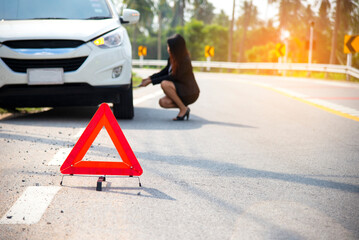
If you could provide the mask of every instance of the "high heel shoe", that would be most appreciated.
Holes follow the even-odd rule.
[[[189,119],[190,111],[190,107],[189,109],[188,107],[186,113],[182,116],[178,116],[172,120],[176,121],[181,121],[185,120],[185,117],[188,121]]]

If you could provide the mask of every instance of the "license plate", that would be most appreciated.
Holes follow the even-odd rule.
[[[36,85],[55,84],[63,84],[64,82],[63,74],[64,72],[63,68],[45,68],[41,69],[27,69],[28,80],[28,84],[31,85]]]

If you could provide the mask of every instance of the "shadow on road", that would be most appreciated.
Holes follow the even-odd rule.
[[[90,120],[97,109],[97,107],[62,107],[50,109],[46,111],[34,113],[16,113],[1,120],[0,119],[0,123],[12,124],[17,125],[22,125],[52,127],[84,127],[83,125],[90,121]]]
[[[108,181],[107,181],[102,188],[102,191],[114,194],[118,194],[130,196],[149,198],[152,198],[164,200],[169,200],[174,201],[177,199],[175,199],[163,192],[159,190],[154,188],[142,187],[112,187],[112,183]],[[89,187],[75,186],[63,185],[63,187],[65,187],[75,189],[80,189],[92,191],[96,191],[96,187]]]
[[[154,130],[188,130],[201,128],[202,126],[210,124],[230,127],[247,128],[256,128],[252,126],[228,122],[212,121],[199,117],[194,113],[190,115],[190,121],[172,121],[172,118],[176,116],[177,111],[171,110],[135,107],[135,117],[131,120],[119,120],[120,128],[127,129]],[[86,127],[90,120],[97,110],[97,107],[66,107],[61,108],[55,108],[42,112],[30,114],[17,114],[0,120],[0,123],[19,125],[39,126],[50,127]]]
[[[222,161],[216,161],[204,159],[194,159],[182,156],[162,156],[157,154],[146,152],[144,153],[136,152],[136,156],[144,162],[147,160],[153,162],[161,162],[172,165],[185,166],[207,171],[213,176],[234,177],[232,176],[238,177],[262,179],[268,179],[296,183],[309,186],[314,186],[329,189],[334,189],[346,192],[359,193],[359,186],[354,184],[331,181],[332,180],[324,180],[309,176],[297,174],[292,174],[269,171],[247,168],[239,166],[239,165]],[[155,173],[162,175],[159,171]],[[164,173],[162,177],[167,177]]]

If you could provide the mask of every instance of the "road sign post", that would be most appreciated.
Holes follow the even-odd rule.
[[[310,24],[310,33],[309,48],[308,60],[308,64],[311,64],[312,62],[312,57],[313,43],[313,39],[314,25],[314,21],[311,21]]]
[[[281,31],[281,35],[280,39],[283,41],[284,41],[285,48],[284,49],[285,53],[284,51],[284,63],[287,63],[288,59],[288,55],[289,43],[290,32],[288,30],[282,29]],[[283,69],[283,73],[284,77],[286,75],[286,71],[284,70]]]
[[[284,63],[287,63],[288,59],[288,51],[287,51],[289,43],[288,39],[289,38],[285,39],[285,50]]]
[[[140,57],[140,67],[142,68],[143,67],[143,63],[144,57],[142,54]]]
[[[347,66],[350,67],[351,67],[352,63],[352,54],[358,52],[359,52],[359,35],[345,35],[344,38],[344,53],[347,54]],[[350,77],[347,73],[346,78],[349,82],[350,78]]]
[[[309,47],[308,60],[308,64],[311,64],[312,63],[312,59],[313,43],[313,39],[314,25],[314,21],[310,21],[310,32]],[[307,73],[308,78],[309,77],[311,76],[311,72],[309,70]]]
[[[352,63],[352,53],[348,53],[350,54],[347,54],[347,66],[350,67],[351,67]],[[346,80],[349,81],[350,81],[350,75],[348,74],[346,74]]]
[[[206,70],[209,71],[210,71],[210,65],[211,57],[207,57],[207,65]]]
[[[286,45],[282,43],[277,43],[276,46],[276,54],[278,58],[278,63],[283,63],[285,61],[284,57],[286,54]],[[278,74],[281,74],[282,72],[283,71],[278,71]]]
[[[146,46],[142,46],[142,45],[138,47],[138,55],[140,58],[140,66],[142,69],[143,65],[144,56],[147,56],[147,48]]]

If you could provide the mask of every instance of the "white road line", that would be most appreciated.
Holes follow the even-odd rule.
[[[27,188],[24,192],[5,215],[0,219],[0,224],[35,224],[39,222],[42,216],[50,204],[52,200],[61,187],[49,186],[32,186]],[[55,155],[48,165],[57,166],[61,166],[64,161],[72,149],[70,148],[61,148]],[[137,105],[145,101],[163,94],[162,90],[157,92],[143,96],[134,100],[134,105]],[[73,138],[79,138],[82,134],[85,128],[80,128],[78,133],[73,136]]]
[[[298,78],[297,80],[296,78],[291,80],[296,81],[297,81],[309,83],[313,83],[317,84],[333,86],[337,87],[352,88],[359,88],[359,84],[355,83],[344,82],[334,81],[325,80],[313,79],[314,80],[308,79]]]
[[[139,98],[134,99],[133,102],[134,105],[137,105],[143,102],[152,98],[154,98],[164,93],[162,92],[164,91],[160,90],[159,91],[143,96]]]
[[[344,113],[346,113],[351,115],[358,116],[359,115],[359,111],[355,109],[347,107],[341,105],[328,102],[323,100],[317,99],[313,99],[307,100],[306,98],[306,101],[314,103],[325,107],[330,108],[337,111]]]
[[[307,96],[306,95],[291,91],[292,90],[288,90],[283,88],[274,88],[277,90],[285,93],[294,97],[303,98],[307,98]]]
[[[62,187],[50,186],[32,186],[27,188],[24,192],[10,209],[0,220],[0,224],[34,224],[40,221],[42,216],[50,204],[53,198],[60,189]]]
[[[48,164],[50,166],[61,166],[69,154],[71,152],[72,148],[60,148],[53,158]]]
[[[308,96],[282,88],[275,87],[271,85],[267,84],[259,83],[252,83],[247,81],[246,83],[254,84],[255,85],[269,89],[273,90],[277,92],[281,93],[293,98],[299,99],[302,101],[316,105],[322,107],[322,109],[327,109],[327,110],[339,112],[342,117],[343,115],[341,114],[346,114],[347,118],[350,118],[355,120],[358,121],[359,111],[355,109],[337,104],[323,100],[319,99],[310,99]]]
[[[359,121],[359,110],[344,106],[327,101],[320,99],[313,99],[306,95],[299,93],[286,89],[278,87],[274,87],[273,85],[265,83],[249,81],[250,80],[246,80],[240,79],[242,80],[232,80],[235,81],[247,84],[249,84],[269,89],[290,97],[301,101],[306,103],[313,104],[318,107],[322,109],[330,112],[340,116],[352,119],[356,121]],[[347,84],[334,83],[330,84],[332,85],[339,86],[343,86]],[[312,83],[316,83],[318,82],[314,82]],[[323,84],[325,83],[320,83]]]
[[[73,136],[72,137],[72,138],[79,139],[83,132],[84,132],[85,128],[80,128],[78,132]]]

